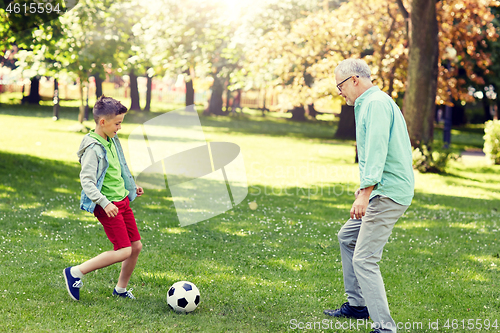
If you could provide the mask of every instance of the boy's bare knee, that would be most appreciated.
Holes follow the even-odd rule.
[[[143,246],[140,240],[138,241],[132,242],[132,252],[135,253],[139,254],[141,251]]]
[[[124,247],[126,248],[122,248],[116,251],[117,254],[119,254],[122,260],[120,261],[122,261],[130,257],[132,253],[132,247]]]

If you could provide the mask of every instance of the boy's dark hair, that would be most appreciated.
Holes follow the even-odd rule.
[[[114,117],[117,115],[126,113],[128,111],[127,108],[118,101],[110,97],[105,97],[107,96],[102,95],[96,102],[93,109],[93,116],[96,123],[97,124],[102,116],[108,119]]]

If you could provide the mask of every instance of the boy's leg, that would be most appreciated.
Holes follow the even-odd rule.
[[[103,253],[77,266],[76,266],[84,275],[88,273],[111,265],[118,262],[122,262],[131,256],[132,251],[132,247],[126,247],[115,251],[108,251]]]
[[[82,281],[83,275],[95,270],[99,269],[124,260],[130,256],[131,252],[131,247],[128,247],[117,250],[119,251],[107,251],[77,266],[71,267],[67,267],[63,272],[65,279],[67,290],[71,298],[75,300],[79,300],[79,290],[83,285]]]
[[[120,212],[124,220],[125,225],[127,230],[127,238],[131,244],[131,255],[124,261],[123,261],[121,270],[117,285],[117,289],[126,288],[137,263],[138,257],[142,249],[141,237],[138,230],[133,212],[129,204],[129,199],[125,198],[122,202],[124,205],[123,209]]]
[[[131,250],[132,249],[131,255],[127,259],[122,262],[122,266],[117,286],[121,288],[126,288],[129,282],[131,276],[136,265],[138,258],[142,248],[142,244],[140,240],[138,241],[132,242]]]
[[[140,237],[133,214],[129,206],[129,201],[127,197],[123,200],[115,203],[119,210],[118,216],[110,219],[101,207],[97,206],[94,214],[103,226],[107,236],[114,246],[114,251],[107,251],[75,267],[69,267],[64,271],[67,287],[70,294],[73,299],[79,299],[79,292],[76,288],[81,288],[81,277],[85,274],[111,265],[118,262],[122,262],[134,255],[135,259],[130,262],[126,267],[125,272],[131,271],[126,280],[127,283],[134,268],[140,251],[142,247],[140,243]],[[73,287],[75,280],[79,280],[78,287]],[[72,270],[78,274],[70,274]],[[131,245],[134,241],[134,246]]]
[[[127,205],[122,201],[113,203],[118,207],[119,211],[117,216],[113,218],[108,217],[104,210],[100,206],[96,206],[94,214],[102,225],[108,238],[114,246],[114,251],[106,251],[76,267],[84,274],[109,266],[115,263],[125,261],[132,253],[131,244],[128,237],[128,233],[124,217],[122,213]]]

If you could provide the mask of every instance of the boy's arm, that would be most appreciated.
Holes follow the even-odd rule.
[[[97,181],[98,159],[97,155],[93,149],[87,149],[81,158],[81,162],[82,168],[80,173],[80,177],[82,188],[85,193],[90,200],[104,208],[111,202],[101,193],[97,187]]]

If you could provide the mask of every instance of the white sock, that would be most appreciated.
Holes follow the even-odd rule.
[[[74,266],[75,267],[71,267],[70,271],[71,275],[75,278],[79,278],[82,279],[83,277],[83,273],[78,268]]]
[[[126,292],[126,288],[123,288],[116,286],[115,289],[117,293],[122,293]]]

